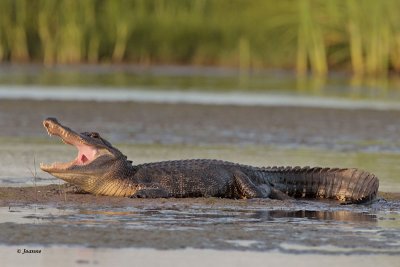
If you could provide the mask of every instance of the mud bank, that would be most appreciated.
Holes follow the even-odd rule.
[[[126,247],[166,249],[199,248],[262,251],[276,250],[284,253],[299,254],[308,253],[330,255],[343,255],[374,254],[397,255],[400,251],[397,243],[400,236],[400,207],[399,194],[390,194],[395,200],[388,201],[380,200],[370,205],[339,205],[335,202],[298,200],[284,201],[266,199],[238,200],[211,198],[163,199],[137,199],[97,196],[86,194],[67,193],[64,185],[51,185],[47,186],[18,188],[0,188],[0,243],[7,245],[33,245],[38,244],[42,247],[57,245],[118,248]]]
[[[185,104],[180,102],[176,104],[131,102],[59,101],[0,100],[0,135],[18,137],[44,137],[44,131],[40,122],[45,118],[51,116],[57,117],[65,124],[79,131],[97,131],[113,142],[180,144],[235,144],[276,145],[290,147],[306,146],[347,151],[389,151],[400,152],[400,146],[398,135],[400,128],[400,111],[396,110],[343,109],[277,106],[272,107]]]
[[[234,205],[244,206],[251,205],[260,204],[264,207],[274,207],[278,206],[287,207],[292,207],[297,201],[261,200],[263,199],[247,200],[237,200],[217,198],[197,198],[143,199],[135,199],[119,197],[101,196],[97,196],[90,194],[74,193],[71,188],[64,184],[54,185],[30,187],[0,187],[0,206],[6,206],[16,204],[24,204],[28,205],[33,204],[62,205],[82,205],[91,206],[95,205],[113,207],[136,206],[163,206],[180,205],[184,206],[199,205],[215,205],[219,206]],[[378,198],[383,198],[390,201],[400,201],[400,193],[379,192]],[[332,201],[324,201],[333,205],[339,205],[339,203]]]

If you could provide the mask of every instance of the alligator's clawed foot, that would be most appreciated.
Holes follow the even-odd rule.
[[[169,194],[164,190],[156,188],[149,188],[147,189],[143,189],[139,190],[134,194],[130,197],[133,198],[165,198],[169,197]]]
[[[65,193],[82,194],[87,194],[89,193],[85,191],[79,187],[70,183],[66,183],[64,186],[64,191]]]
[[[281,191],[274,188],[271,188],[270,197],[271,199],[286,200],[293,200],[295,199],[291,197]]]

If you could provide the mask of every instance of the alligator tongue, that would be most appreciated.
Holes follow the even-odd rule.
[[[87,161],[88,161],[88,159],[83,153],[81,156],[81,162],[84,163]]]
[[[91,161],[95,158],[95,154],[97,153],[97,149],[94,147],[82,144],[76,146],[78,150],[77,163],[82,165],[87,163]]]

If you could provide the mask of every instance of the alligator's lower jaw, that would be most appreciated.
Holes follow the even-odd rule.
[[[58,172],[62,172],[68,170],[68,168],[72,167],[76,164],[75,163],[73,160],[72,162],[64,163],[57,162],[50,164],[48,164],[40,163],[40,168],[44,171],[53,173]]]

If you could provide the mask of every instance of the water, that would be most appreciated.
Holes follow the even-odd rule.
[[[334,97],[344,99],[390,100],[400,100],[400,81],[397,77],[385,78],[367,77],[363,79],[352,77],[345,73],[331,73],[327,78],[309,77],[296,77],[293,72],[280,70],[254,71],[244,76],[237,70],[224,68],[175,66],[153,66],[149,67],[126,65],[105,65],[57,66],[49,68],[41,65],[0,65],[0,85],[29,86],[36,85],[41,87],[66,86],[70,88],[77,87],[104,87],[113,90],[124,88],[139,88],[149,90],[167,90],[213,92],[250,92],[286,95]]]
[[[21,243],[32,244],[66,244],[75,245],[84,243],[96,247],[137,247],[178,249],[183,247],[263,251],[277,250],[285,253],[308,253],[334,255],[376,254],[395,255],[400,254],[400,219],[399,204],[390,203],[379,201],[370,206],[338,206],[328,202],[318,203],[311,201],[298,201],[294,203],[283,203],[279,201],[262,200],[252,201],[225,201],[223,206],[216,200],[202,200],[194,202],[190,200],[171,200],[170,203],[159,204],[154,202],[132,206],[114,207],[87,205],[59,205],[54,207],[45,205],[18,205],[0,208],[2,236],[11,238],[6,243],[15,244]],[[33,231],[35,240],[28,236],[20,235],[11,237],[9,232],[18,227],[22,231]],[[45,237],[41,233],[46,230],[50,235]],[[68,236],[61,235],[68,230]]]
[[[41,250],[41,254],[32,255],[28,254],[21,255],[17,253],[18,250],[29,249],[35,249],[35,247],[28,246],[22,247],[14,246],[10,246],[0,249],[0,255],[4,263],[11,263],[15,266],[42,266],[47,263],[50,266],[72,266],[76,265],[103,266],[111,266],[116,264],[119,266],[131,266],[132,262],[140,266],[167,266],[182,267],[187,266],[188,262],[194,267],[209,266],[261,266],[266,263],[273,266],[288,266],[315,267],[323,265],[336,266],[396,266],[398,263],[398,257],[394,256],[378,255],[331,255],[293,254],[284,254],[276,251],[268,252],[241,251],[202,249],[161,250],[147,249],[117,248],[119,249],[105,248],[100,249],[59,246],[54,246]]]
[[[136,163],[174,159],[197,158],[215,158],[259,166],[271,165],[357,167],[376,173],[380,179],[380,192],[400,193],[399,173],[400,147],[398,136],[400,129],[399,82],[395,79],[380,81],[360,81],[337,73],[325,79],[297,79],[291,73],[276,71],[242,76],[230,69],[167,67],[142,68],[129,66],[107,67],[84,66],[47,68],[31,65],[27,66],[0,66],[0,186],[32,186],[60,184],[58,180],[38,170],[38,162],[64,161],[72,159],[77,153],[54,138],[49,140],[41,125],[41,120],[48,116],[55,116],[72,128],[81,131],[97,130]],[[67,201],[68,195],[54,201],[41,200],[37,202],[7,201],[3,203],[0,209],[0,256],[5,263],[38,266],[45,262],[52,267],[53,263],[102,265],[123,263],[124,259],[143,264],[185,266],[189,261],[193,267],[209,261],[221,265],[260,265],[266,262],[302,266],[319,266],[332,261],[339,265],[372,266],[393,266],[398,263],[400,251],[400,203],[397,197],[386,200],[380,199],[372,205],[356,205],[342,206],[332,202],[303,201],[196,199],[140,200],[115,199],[105,204],[100,196],[87,201]],[[43,251],[36,255],[19,255],[17,250],[36,249]],[[174,249],[167,252],[159,249]]]
[[[76,87],[46,86],[45,88],[37,86],[0,86],[0,98],[5,99],[23,99],[46,100],[81,101],[123,102],[128,101],[164,103],[172,103],[176,104],[183,103],[196,104],[219,105],[260,106],[286,106],[307,107],[326,108],[355,109],[400,110],[400,103],[395,101],[357,100],[358,101],[316,96],[302,96],[247,92],[209,92],[173,90],[147,90],[143,88],[126,88],[120,89],[99,87]]]
[[[131,205],[118,204],[108,205],[82,203],[78,204],[35,204],[25,205],[17,204],[0,208],[0,236],[3,246],[0,246],[0,255],[4,264],[28,264],[32,266],[52,265],[56,262],[62,266],[69,266],[73,264],[92,264],[98,266],[106,266],[111,263],[122,265],[133,260],[137,263],[153,266],[163,265],[186,266],[188,261],[193,261],[193,266],[226,264],[231,261],[233,266],[241,266],[246,263],[262,264],[266,262],[300,266],[320,266],[321,262],[334,262],[333,267],[351,263],[357,266],[394,266],[398,263],[400,250],[400,203],[380,201],[368,206],[357,205],[343,206],[328,202],[299,201],[287,202],[268,200],[247,200],[189,199],[172,199],[141,202]],[[22,253],[26,250],[40,251],[40,254]]]

